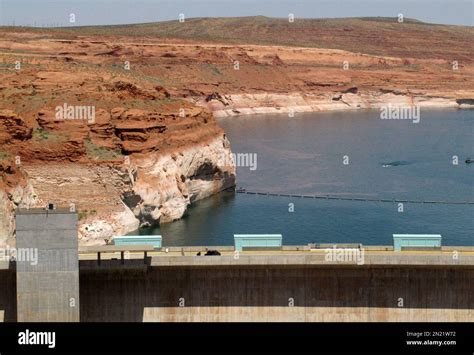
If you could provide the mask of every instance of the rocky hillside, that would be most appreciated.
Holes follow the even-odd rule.
[[[6,153],[1,153],[0,156],[0,246],[5,245],[14,246],[15,244],[13,231],[15,227],[14,214],[15,210],[19,207],[26,208],[34,206],[36,203],[37,196],[31,184],[28,180],[25,172],[17,162],[15,158],[10,156]]]
[[[3,106],[0,112],[0,208],[2,212],[0,222],[0,244],[12,244],[14,231],[13,212],[17,207],[43,206],[50,201],[65,207],[73,206],[79,212],[81,244],[102,244],[113,235],[131,232],[139,227],[168,222],[181,218],[192,202],[235,185],[235,168],[231,157],[230,144],[210,112],[172,95],[164,88],[152,80],[117,70],[93,68],[88,64],[75,65],[49,56],[22,58],[20,70],[4,64],[1,71],[0,98]]]

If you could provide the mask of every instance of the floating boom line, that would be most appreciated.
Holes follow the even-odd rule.
[[[396,203],[426,204],[433,204],[456,205],[474,205],[474,201],[453,201],[431,200],[421,200],[399,199],[366,198],[352,197],[345,197],[330,195],[317,195],[295,194],[288,194],[276,193],[264,192],[240,190],[236,190],[237,193],[242,194],[265,196],[282,197],[304,198],[309,199],[332,200],[350,201],[371,202]]]

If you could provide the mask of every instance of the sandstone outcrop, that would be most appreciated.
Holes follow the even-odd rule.
[[[162,156],[151,156],[137,161],[137,178],[128,195],[130,201],[129,206],[141,222],[142,226],[150,225],[157,222],[170,222],[182,217],[188,206],[193,202],[234,186],[235,182],[235,170],[228,141],[224,135],[206,144],[188,148],[170,155]]]
[[[134,231],[141,226],[147,226],[170,222],[182,217],[191,203],[219,192],[235,185],[235,168],[227,138],[222,135],[192,147],[184,147],[171,153],[161,154],[157,152],[133,156],[128,161],[99,164],[78,164],[74,163],[60,164],[29,164],[26,169],[29,174],[29,181],[35,186],[39,196],[38,205],[44,205],[49,201],[54,201],[62,206],[74,205],[79,213],[79,230],[80,242],[84,245],[103,244],[114,235],[120,235]]]
[[[14,211],[18,208],[28,208],[35,205],[37,197],[32,185],[28,180],[27,176],[21,166],[21,162],[14,157],[0,156],[0,247],[7,245],[11,247],[15,246],[14,234],[15,226]]]
[[[32,129],[27,126],[22,118],[17,115],[14,111],[10,110],[0,110],[0,145],[4,145],[13,144],[30,139],[32,135]]]
[[[3,166],[0,202],[2,215],[0,223],[0,244],[14,243],[14,210],[20,207],[42,207],[51,201],[61,207],[75,206],[79,217],[79,236],[81,245],[105,244],[113,235],[124,234],[145,226],[167,223],[183,217],[190,203],[235,186],[235,170],[228,141],[210,111],[178,98],[173,98],[167,89],[155,83],[141,82],[125,76],[111,80],[107,74],[97,75],[72,71],[62,77],[58,71],[52,70],[38,72],[26,70],[19,75],[6,75],[5,82],[19,92],[15,96],[0,90],[0,95],[8,108],[0,111],[0,158],[10,158],[9,165]],[[15,103],[20,93],[25,96],[22,100],[39,97],[54,97],[60,93],[61,97],[40,102],[38,106],[20,110]],[[93,117],[75,117],[77,107],[91,110]],[[20,157],[21,166],[11,165],[11,158]],[[72,116],[65,115],[72,106]]]
[[[17,143],[2,145],[7,151],[0,154],[0,244],[14,245],[14,210],[24,207],[42,207],[51,202],[61,207],[75,206],[79,217],[79,236],[81,245],[104,244],[114,235],[122,235],[136,230],[140,227],[170,222],[183,217],[190,203],[235,186],[235,169],[229,142],[209,111],[182,102],[182,118],[174,108],[162,111],[122,107],[98,110],[94,121],[58,119],[54,114],[54,110],[46,108],[38,111],[35,122],[31,124],[15,113],[2,111],[5,142]]]

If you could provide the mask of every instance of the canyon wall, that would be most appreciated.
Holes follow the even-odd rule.
[[[122,235],[143,227],[166,223],[179,219],[185,214],[189,205],[193,202],[229,188],[233,188],[235,184],[235,168],[233,164],[229,143],[225,136],[221,135],[205,143],[185,148],[170,154],[148,154],[141,158],[133,159],[130,166],[125,166],[121,170],[110,169],[102,175],[111,181],[115,181],[109,190],[100,192],[109,200],[115,199],[114,204],[116,208],[108,208],[114,213],[92,215],[85,218],[81,223],[79,230],[79,237],[82,245],[101,244],[113,235]],[[81,186],[81,190],[94,188],[94,183],[90,181],[85,186]],[[84,206],[88,202],[81,196],[80,204]],[[113,195],[107,196],[106,191],[116,191]],[[98,205],[90,200],[92,206]]]
[[[18,208],[28,208],[34,206],[36,202],[37,196],[31,183],[28,179],[23,169],[16,163],[15,158],[7,157],[0,159],[0,247],[7,246],[14,246],[15,242],[14,238],[15,222],[14,212]]]
[[[157,79],[144,75],[138,71],[117,70],[96,62],[116,57],[112,52],[90,56],[86,62],[58,61],[48,55],[22,58],[22,69],[8,68],[0,74],[2,82],[0,89],[0,199],[0,245],[14,245],[14,213],[17,208],[43,207],[52,202],[59,208],[76,209],[79,219],[79,241],[81,245],[105,244],[115,235],[123,235],[142,227],[171,222],[182,217],[191,203],[226,189],[233,188],[235,184],[235,168],[228,139],[209,111],[184,100],[156,83]],[[58,49],[54,43],[51,49],[48,44],[33,41],[27,51]],[[4,58],[10,58],[10,54],[0,54]]]
[[[59,207],[76,209],[79,216],[79,240],[81,245],[105,244],[115,235],[122,235],[136,230],[140,227],[151,226],[171,222],[182,217],[191,203],[235,186],[235,168],[228,139],[209,111],[180,101],[175,108],[147,109],[129,109],[122,107],[97,110],[94,122],[58,119],[50,109],[39,110],[31,123],[9,110],[0,111],[0,124],[5,128],[1,137],[2,149],[8,149],[0,158],[0,245],[14,246],[14,213],[17,208],[44,207],[48,203],[54,203]],[[185,110],[183,115],[177,114],[178,108]],[[26,129],[26,134],[18,135],[22,128]]]

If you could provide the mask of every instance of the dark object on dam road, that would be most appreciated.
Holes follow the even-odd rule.
[[[210,250],[206,252],[205,256],[218,256],[222,254],[219,251],[215,250]]]
[[[474,159],[471,159],[469,158],[465,160],[465,163],[468,164],[474,163]]]

